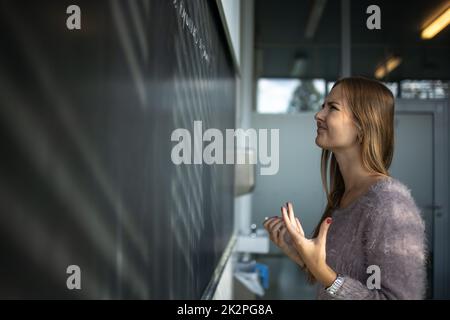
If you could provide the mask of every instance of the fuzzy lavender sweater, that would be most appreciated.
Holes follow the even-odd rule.
[[[327,236],[326,260],[329,266],[337,273],[344,277],[344,282],[335,295],[330,295],[321,285],[318,294],[318,299],[423,299],[425,295],[426,283],[426,252],[424,223],[419,210],[408,188],[395,178],[390,177],[378,181],[362,196],[357,199],[347,207],[342,209],[335,209],[332,214],[333,220]],[[374,272],[367,272],[367,268],[372,265],[380,267],[380,289],[368,289],[367,280]]]

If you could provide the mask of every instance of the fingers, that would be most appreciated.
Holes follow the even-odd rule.
[[[329,217],[324,220],[321,225],[320,228],[318,236],[318,241],[323,243],[325,244],[328,231],[332,221],[332,218]]]
[[[269,233],[272,241],[278,243],[281,231],[281,225],[279,225],[279,222],[283,222],[286,227],[284,233],[289,232],[293,238],[304,238],[304,231],[298,218],[295,217],[292,203],[286,203],[286,207],[282,206],[281,209],[281,218],[279,217],[266,218],[266,221],[264,222],[264,226]]]
[[[270,217],[272,218],[268,218],[264,223],[264,227],[267,231],[271,231],[270,230],[276,223],[280,221],[280,218],[278,217]]]
[[[271,218],[270,218],[264,222],[264,226],[266,230],[270,231],[270,230],[273,226],[275,224],[279,221],[280,221],[280,218],[278,217],[273,217]]]
[[[289,218],[290,219],[292,224],[295,226],[296,226],[296,224],[294,212],[292,204],[289,202],[285,205],[287,205],[288,214]]]
[[[281,220],[279,221],[274,225],[273,226],[271,229],[271,231],[273,234],[277,234],[276,233],[283,225],[283,221]]]
[[[279,216],[273,216],[271,217],[265,217],[264,221],[263,222],[263,226],[264,226],[269,222],[273,221],[274,218],[279,218]]]
[[[300,222],[298,218],[296,217],[295,216],[292,203],[288,202],[287,205],[289,215],[289,219],[290,219],[292,224],[294,225],[298,232],[304,236],[304,232]]]
[[[295,219],[293,224],[290,219],[286,210],[286,208],[282,207],[282,211],[283,221],[285,222],[286,228],[290,235],[293,241],[299,245],[302,245],[305,239],[304,235],[299,231],[297,229],[297,223]]]
[[[298,218],[295,218],[298,230],[300,233],[300,234],[304,236],[304,232],[300,222]]]
[[[296,234],[297,230],[296,229],[296,225],[292,225],[292,223],[288,215],[287,211],[285,207],[281,207],[281,210],[284,223],[285,222],[287,230],[289,231],[289,233],[293,235]]]
[[[282,220],[280,220],[271,230],[271,236],[276,245],[279,245],[280,243],[279,234],[280,236],[281,231],[285,229],[284,226],[284,224]]]
[[[271,241],[278,245],[278,237],[279,231],[283,226],[284,222],[280,219],[274,218],[274,221],[269,224],[266,228],[269,234],[269,237]]]
[[[284,238],[287,231],[287,230],[282,224],[281,230],[278,234],[277,239],[277,243],[282,243],[280,242],[284,241]]]

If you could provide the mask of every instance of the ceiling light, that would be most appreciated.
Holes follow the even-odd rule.
[[[449,7],[440,15],[435,19],[425,28],[423,30],[421,34],[421,38],[424,39],[430,39],[432,38],[446,27],[450,22],[450,7]]]
[[[375,76],[377,79],[381,79],[398,67],[402,61],[401,57],[395,56],[391,56],[382,63],[377,67],[375,72]]]

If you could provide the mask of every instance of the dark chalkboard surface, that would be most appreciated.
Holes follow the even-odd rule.
[[[202,120],[203,130],[233,128],[235,115],[235,74],[215,2],[206,0],[157,0],[35,1],[1,0],[0,7],[0,138],[2,149],[0,173],[0,298],[81,298],[196,299],[201,297],[231,237],[233,225],[233,165],[173,165],[170,155],[175,143],[170,140],[172,131],[177,128],[192,130],[194,120]],[[81,10],[81,30],[67,30],[67,6],[77,4]],[[81,290],[68,290],[66,267],[77,264],[81,270]]]

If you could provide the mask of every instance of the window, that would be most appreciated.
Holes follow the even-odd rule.
[[[398,95],[398,83],[396,82],[385,82],[382,84],[386,85],[387,88],[390,89],[390,90],[394,96],[395,97],[399,96]],[[327,90],[328,94],[330,92],[332,88],[335,83],[336,82],[327,82]]]
[[[318,111],[325,97],[326,82],[322,79],[303,80],[297,79],[276,79],[260,78],[257,84],[257,111],[260,113],[290,113],[310,111]]]
[[[329,81],[322,79],[288,79],[260,78],[257,84],[257,113],[292,113],[314,111],[318,111],[326,96],[331,90],[335,82]],[[432,80],[404,80],[399,82],[384,82],[387,88],[391,90],[395,98],[416,99],[440,99],[449,97],[450,85],[450,81]]]
[[[449,97],[450,82],[447,82],[439,80],[404,80],[400,82],[401,90],[401,98],[410,99],[440,99]]]

